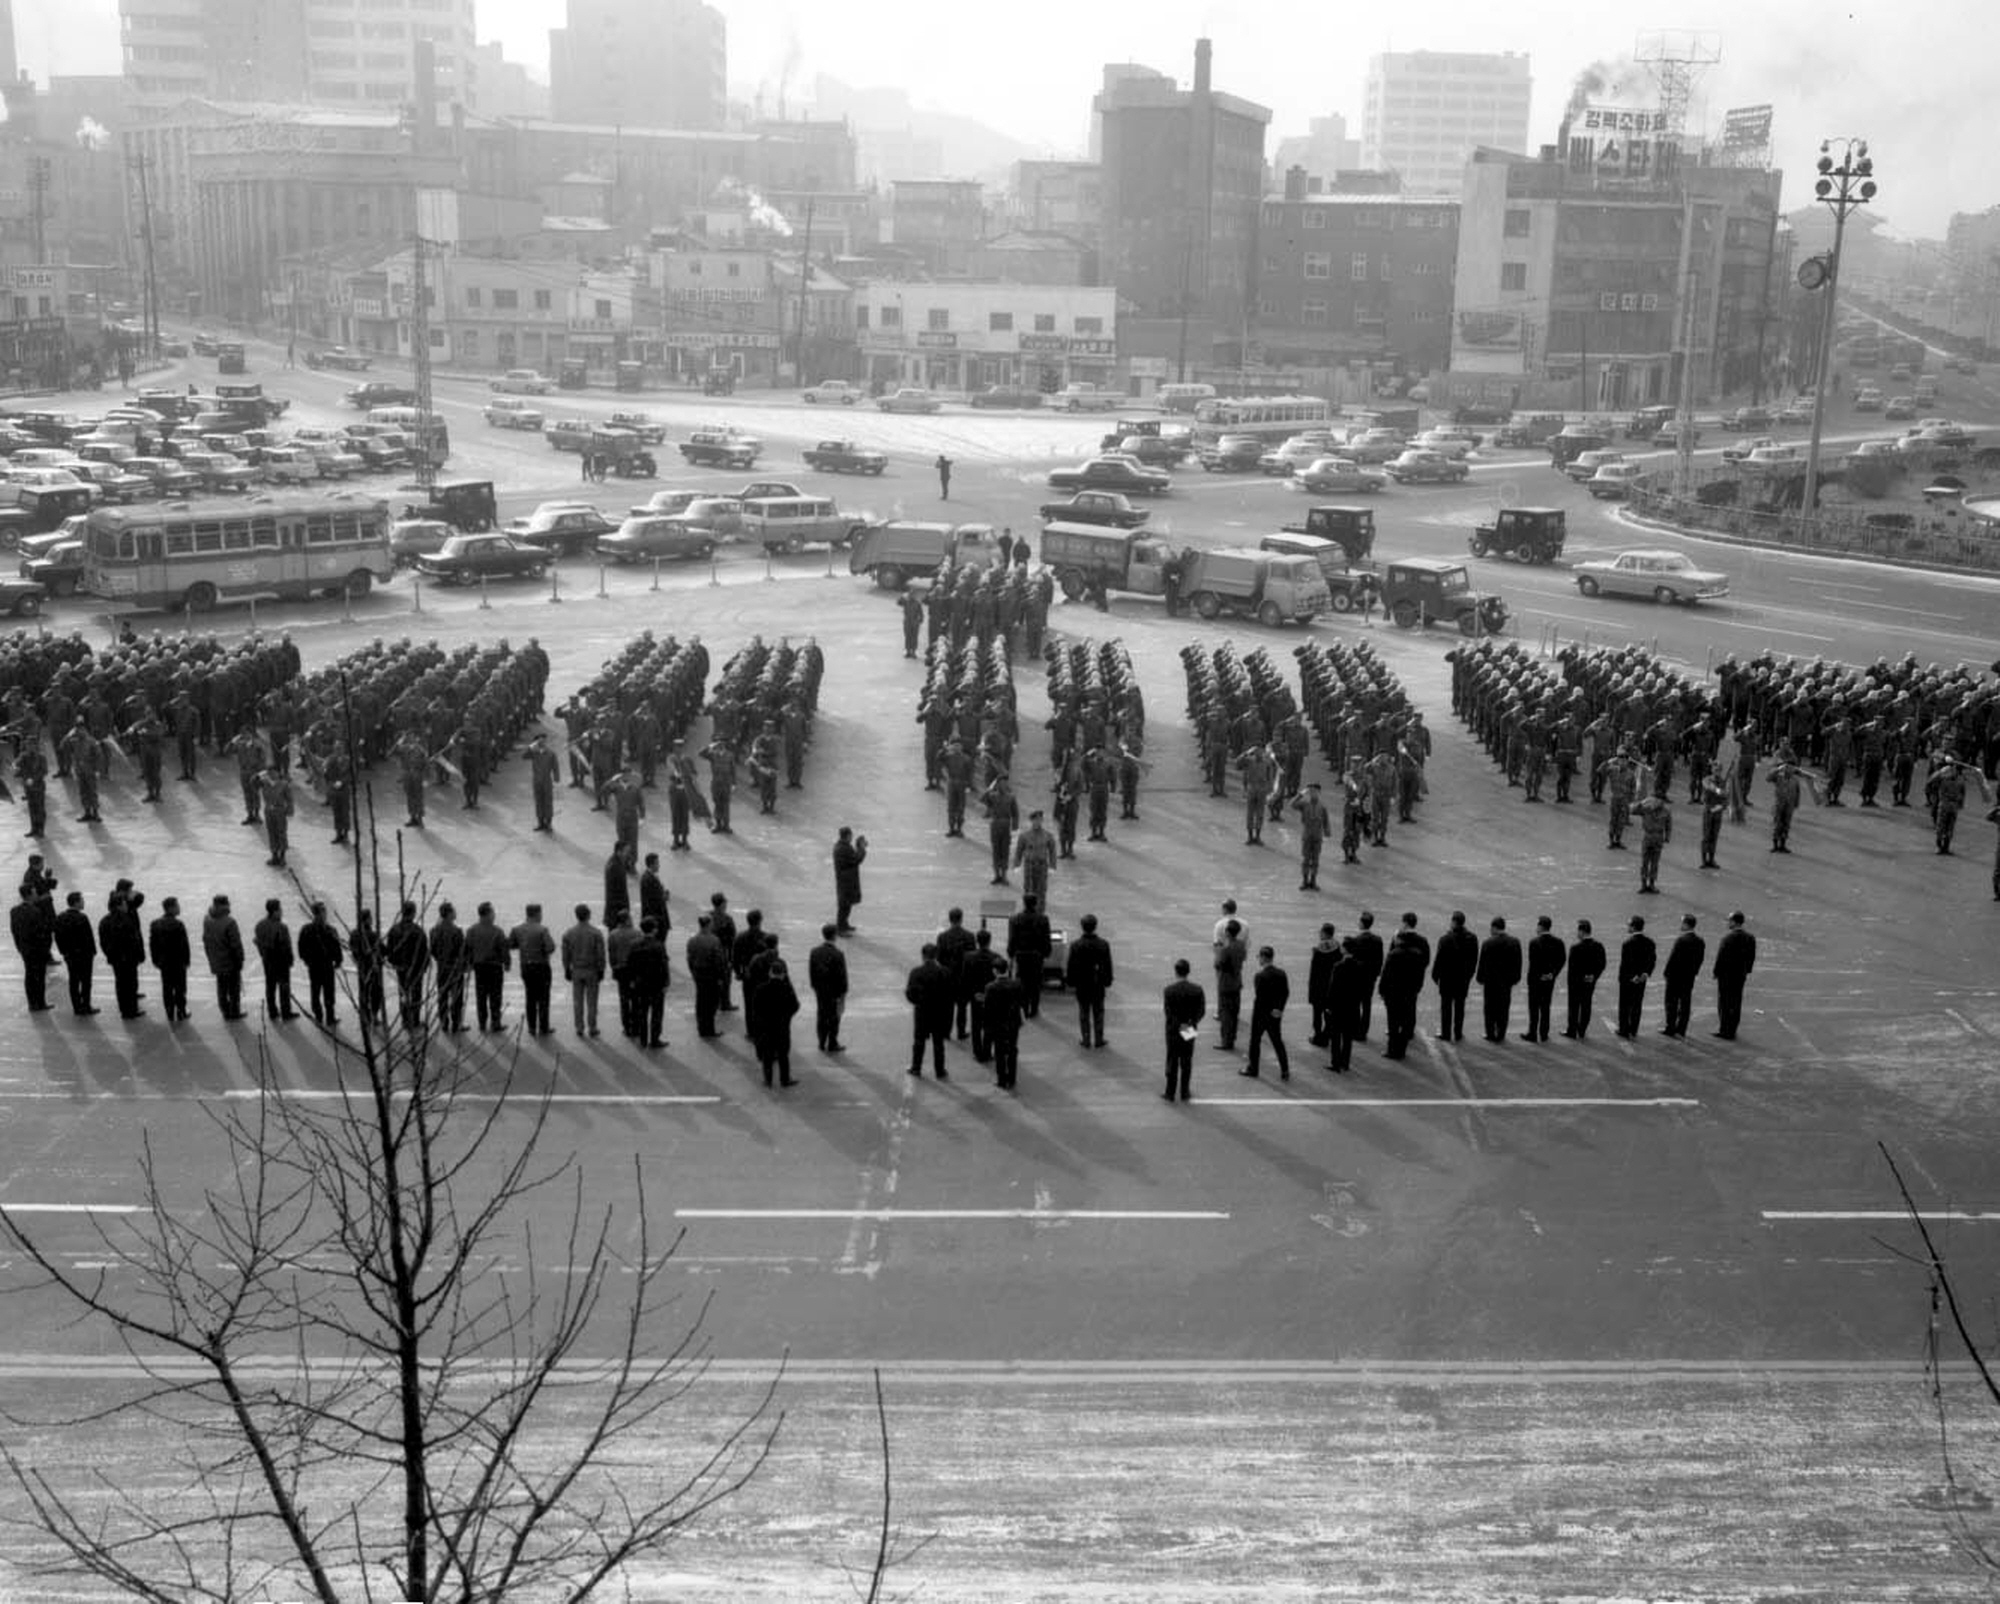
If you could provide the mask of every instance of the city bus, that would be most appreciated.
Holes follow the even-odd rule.
[[[413,460],[419,460],[419,452],[426,454],[432,467],[442,466],[449,457],[450,443],[447,421],[435,412],[428,413],[412,406],[385,406],[369,409],[367,416],[368,423],[394,427],[409,439]]]
[[[1250,435],[1274,446],[1303,431],[1328,428],[1336,415],[1332,404],[1323,398],[1296,396],[1241,398],[1218,398],[1199,402],[1195,408],[1194,440],[1196,445],[1212,444],[1223,434]]]
[[[393,575],[385,502],[357,490],[276,493],[100,508],[89,515],[85,534],[83,591],[125,607],[208,612],[223,600],[361,595]]]

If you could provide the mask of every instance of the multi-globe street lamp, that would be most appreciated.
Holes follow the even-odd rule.
[[[1800,267],[1799,280],[1803,288],[1824,290],[1825,297],[1820,330],[1812,423],[1801,508],[1801,530],[1806,539],[1811,539],[1820,475],[1821,446],[1832,339],[1836,324],[1837,285],[1845,221],[1851,212],[1872,200],[1878,191],[1866,140],[1847,138],[1821,141],[1814,195],[1834,213],[1834,232],[1831,250],[1825,256],[1811,258]]]

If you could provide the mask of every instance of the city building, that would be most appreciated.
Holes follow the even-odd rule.
[[[854,324],[866,380],[887,388],[910,385],[940,390],[968,391],[995,386],[1020,386],[1052,391],[1077,381],[1110,386],[1118,359],[1117,294],[1112,288],[963,282],[878,282],[859,284],[853,291]]]
[[[1294,167],[1303,167],[1307,172],[1329,177],[1363,168],[1360,140],[1349,137],[1347,119],[1338,114],[1310,119],[1308,134],[1279,140],[1272,159],[1280,177]]]
[[[255,101],[290,101],[395,109],[415,99],[420,43],[432,46],[435,94],[442,101],[477,107],[474,0],[370,0],[358,12],[353,0],[119,0],[124,77],[135,110],[165,109],[189,98]]]
[[[1778,172],[1679,165],[1665,148],[1648,151],[1636,167],[1594,165],[1577,160],[1565,127],[1563,141],[1532,158],[1499,151],[1477,151],[1465,171],[1460,217],[1449,384],[1453,397],[1607,411],[1680,401],[1683,354],[1692,353],[1692,399],[1702,404],[1755,382],[1777,357]]]
[[[724,126],[727,107],[726,70],[726,21],[721,12],[702,0],[567,0],[566,26],[550,30],[550,94],[554,121],[605,127],[716,130]]]
[[[1137,320],[1180,326],[1169,338],[1203,362],[1241,363],[1243,333],[1254,310],[1257,227],[1264,186],[1264,141],[1270,110],[1212,88],[1210,41],[1196,42],[1194,80],[1186,91],[1157,74],[1112,77],[1093,103],[1101,131],[1101,274],[1130,305]],[[1156,330],[1146,340],[1152,346],[1162,333]]]
[[[964,274],[972,252],[986,234],[986,210],[983,186],[974,180],[897,178],[891,182],[887,231],[882,242],[913,254],[933,274]]]
[[[1285,369],[1365,368],[1404,375],[1427,375],[1445,368],[1450,354],[1459,204],[1432,196],[1325,191],[1299,167],[1288,172],[1282,197],[1266,200],[1259,232],[1261,258],[1255,331],[1265,367]]]
[[[1059,233],[1078,241],[1095,253],[1101,245],[1102,190],[1101,169],[1097,162],[1030,160],[1014,163],[1009,201],[1017,225],[1026,231]]]
[[[507,60],[498,41],[475,45],[473,53],[473,79],[477,109],[484,115],[495,118],[517,118],[548,119],[550,115],[550,92],[548,86],[533,78],[522,64]]]
[[[1096,280],[1096,254],[1076,239],[1058,232],[1020,229],[1006,231],[978,243],[968,255],[968,276],[977,280],[1059,285],[1093,284]]]
[[[671,372],[693,374],[726,367],[741,380],[775,383],[782,350],[784,292],[771,250],[746,240],[683,235],[648,255],[647,276],[661,303],[662,319],[659,341]]]
[[[1397,173],[1406,194],[1457,194],[1466,160],[1475,148],[1485,146],[1518,153],[1528,150],[1531,87],[1529,58],[1522,53],[1484,54],[1423,51],[1379,54],[1370,59],[1365,92],[1360,166]]]

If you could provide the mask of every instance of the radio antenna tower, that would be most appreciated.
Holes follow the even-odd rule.
[[[1664,115],[1667,135],[1676,138],[1684,134],[1694,87],[1700,76],[1722,59],[1720,33],[1688,30],[1656,30],[1639,33],[1634,50],[1634,60],[1647,67],[1660,87],[1660,108]]]

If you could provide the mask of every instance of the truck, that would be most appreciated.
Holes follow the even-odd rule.
[[[244,420],[250,427],[263,427],[284,413],[289,408],[289,399],[267,396],[260,381],[218,381],[215,390],[219,408]]]
[[[981,523],[956,524],[897,520],[861,529],[850,547],[849,572],[869,575],[880,588],[899,591],[913,579],[934,577],[942,568],[960,566],[997,566],[1006,563],[1010,549],[993,525]]]
[[[1361,565],[1372,553],[1375,536],[1374,514],[1372,509],[1346,505],[1322,505],[1311,507],[1303,521],[1281,525],[1284,534],[1311,536],[1335,542],[1342,549],[1349,565]]]
[[[1166,570],[1177,554],[1163,538],[1136,530],[1100,524],[1058,521],[1049,522],[1042,531],[1040,561],[1051,570],[1065,597],[1073,602],[1085,598],[1094,586],[1144,595],[1164,595]]]
[[[1288,529],[1284,532],[1263,536],[1258,549],[1287,556],[1303,557],[1317,563],[1329,593],[1329,608],[1335,613],[1346,613],[1359,609],[1378,588],[1378,576],[1373,565],[1358,566],[1351,562],[1342,546],[1332,539]]]
[[[1191,550],[1183,561],[1180,588],[1198,617],[1211,620],[1222,615],[1254,617],[1269,628],[1290,620],[1303,623],[1332,608],[1331,598],[1319,564],[1312,557],[1283,555],[1246,547]]]

